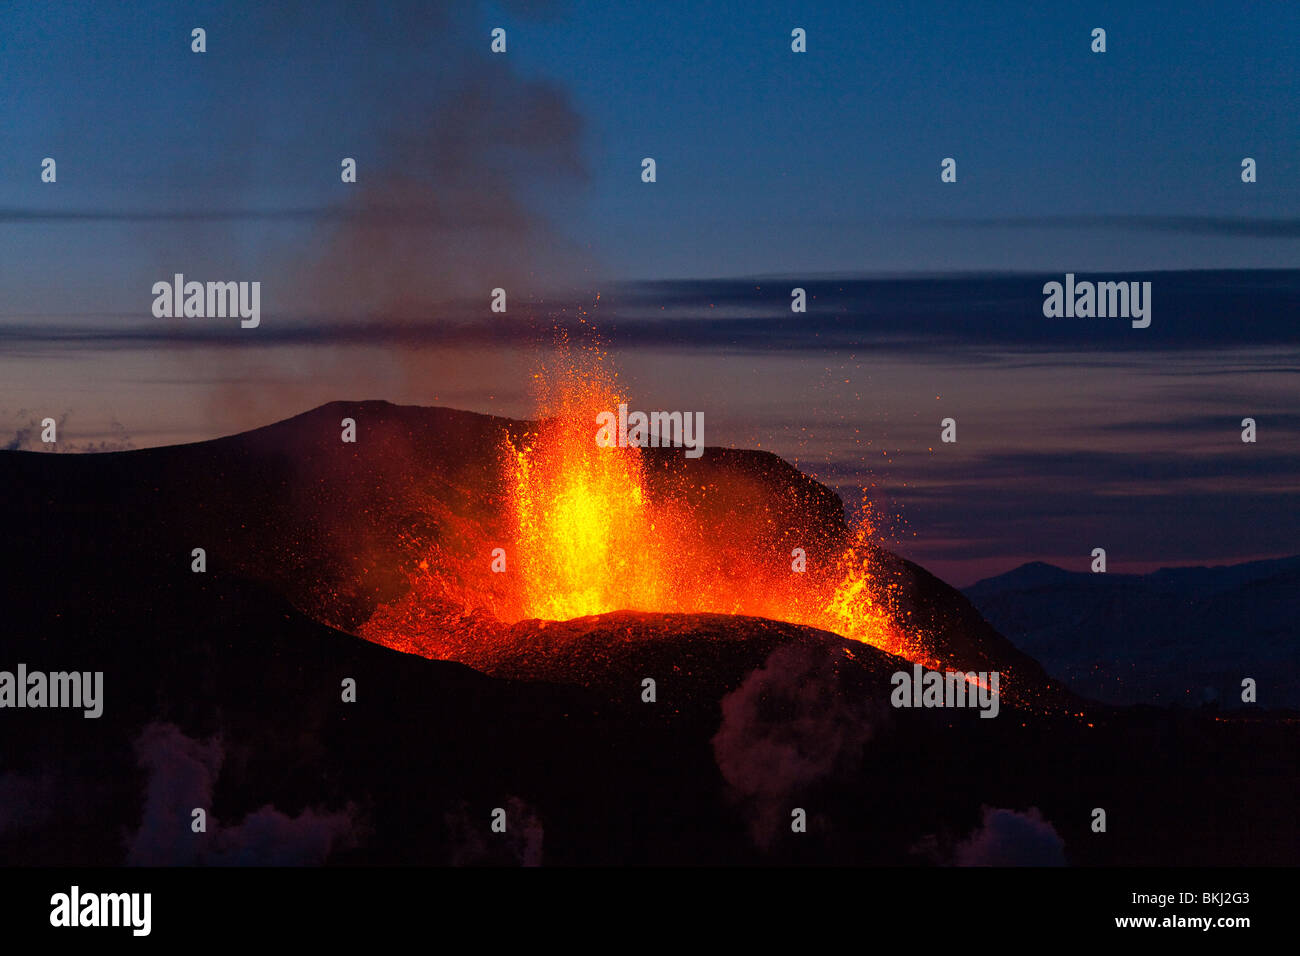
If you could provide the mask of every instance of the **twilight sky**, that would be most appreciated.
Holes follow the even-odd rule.
[[[898,548],[957,584],[1037,558],[1084,568],[1090,548],[1109,541],[1113,571],[1244,559],[1296,551],[1300,275],[1300,254],[1300,6],[1290,2],[1056,5],[669,3],[348,4],[326,3],[10,3],[0,24],[5,74],[0,108],[0,416],[6,443],[29,448],[31,419],[65,417],[66,450],[150,445],[227,434],[340,398],[379,398],[525,416],[535,345],[555,320],[595,322],[646,406],[703,409],[710,443],[770,447],[851,492],[874,481],[888,512],[901,515]],[[1067,272],[1153,280],[1153,328],[1042,318],[1040,288]],[[219,320],[155,320],[150,286],[179,272],[194,280],[261,280],[263,324],[253,331]],[[502,285],[512,296],[507,317],[487,313],[488,290]],[[938,447],[938,419],[958,417],[958,445]],[[809,314],[789,314],[789,287],[809,288]],[[1260,417],[1260,443],[1241,444],[1239,420]],[[342,157],[358,159],[358,183],[340,183]],[[489,31],[506,28],[508,53],[489,53]],[[958,183],[940,183],[940,159],[957,159]],[[207,53],[189,52],[192,27],[207,29]],[[794,26],[808,30],[808,53],[789,51]],[[40,182],[41,159],[57,159],[58,183]],[[1107,53],[1090,53],[1090,31],[1107,29]],[[1241,183],[1240,161],[1257,160],[1258,183]],[[656,158],[658,182],[639,181],[644,156]],[[883,282],[881,277],[918,274],[950,280]]]

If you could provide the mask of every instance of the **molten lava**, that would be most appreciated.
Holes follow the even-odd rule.
[[[655,494],[650,485],[641,448],[599,447],[595,440],[596,416],[626,400],[597,373],[570,367],[563,371],[544,400],[547,417],[521,447],[510,446],[512,503],[517,531],[516,554],[523,587],[517,618],[566,619],[620,610],[747,615],[811,626],[929,663],[918,642],[907,640],[891,615],[886,597],[871,564],[869,509],[856,533],[825,566],[796,570],[797,557],[782,544],[801,540],[807,553],[813,549],[797,527],[766,535],[761,516],[739,513],[733,520],[760,524],[737,537],[732,529],[710,528],[693,502],[672,494]],[[690,465],[676,452],[665,459],[684,473]]]
[[[489,670],[519,650],[520,622],[567,620],[618,611],[742,615],[813,627],[866,643],[933,668],[938,666],[923,638],[902,628],[878,570],[869,508],[854,534],[843,525],[841,504],[821,487],[772,456],[713,448],[697,460],[688,460],[678,448],[602,447],[596,440],[598,414],[625,402],[598,354],[586,353],[583,361],[539,376],[541,420],[530,430],[502,436],[500,526],[432,544],[411,577],[411,591],[403,601],[380,607],[361,632],[372,640],[425,656],[453,659]]]
[[[676,610],[672,562],[668,559],[673,543],[664,536],[670,520],[648,497],[639,448],[601,448],[594,442],[594,416],[618,398],[585,385],[571,373],[564,373],[554,393],[558,406],[521,445],[507,447],[517,567],[521,577],[521,604],[514,617],[562,620],[620,610]]]

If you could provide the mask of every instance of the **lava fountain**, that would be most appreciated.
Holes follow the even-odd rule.
[[[627,401],[600,352],[581,352],[576,362],[565,351],[559,367],[537,374],[540,420],[529,428],[507,430],[500,443],[499,526],[452,542],[436,541],[411,576],[411,592],[401,601],[380,607],[361,631],[369,639],[415,653],[487,667],[509,655],[521,622],[568,620],[619,611],[741,615],[815,627],[936,668],[924,636],[907,630],[897,618],[893,596],[882,582],[869,507],[855,530],[845,527],[838,497],[771,454],[711,448],[696,460],[687,459],[680,448],[603,447],[596,441],[597,415]]]
[[[509,441],[506,452],[522,603],[516,617],[561,620],[620,610],[658,611],[677,607],[674,568],[669,556],[673,545],[673,502],[651,502],[639,448],[602,448],[595,443],[594,416],[621,398],[573,369],[564,369],[549,387],[544,407],[547,416],[518,444]]]

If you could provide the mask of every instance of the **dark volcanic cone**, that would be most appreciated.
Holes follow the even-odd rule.
[[[578,624],[545,633],[545,625],[511,620],[510,576],[489,573],[491,548],[511,541],[510,487],[501,460],[506,441],[527,435],[530,424],[439,408],[400,407],[381,402],[335,403],[253,432],[193,445],[94,456],[10,455],[8,508],[12,514],[69,513],[84,516],[87,541],[110,541],[143,566],[187,569],[193,547],[205,548],[209,574],[236,575],[266,584],[322,622],[422,656],[459,660],[489,672],[508,672],[514,647],[539,679],[582,682],[583,673],[566,673],[568,655],[555,653],[549,666],[532,650],[583,628]],[[679,586],[690,595],[726,574],[739,575],[744,589],[760,597],[780,586],[832,587],[835,556],[850,538],[839,496],[770,453],[711,448],[695,461],[669,449],[645,449],[650,494],[688,507],[698,554],[696,578]],[[960,593],[895,555],[872,549],[881,588],[902,628],[923,642],[931,661],[953,669],[1002,672],[1005,697],[1024,705],[1068,711],[1076,705],[1037,665],[989,627]],[[68,557],[31,522],[12,520],[18,549],[59,561]],[[789,574],[789,554],[794,545],[806,549],[811,570],[805,577]],[[353,445],[339,440],[343,418],[356,420],[359,440]],[[679,621],[666,619],[658,625],[666,638],[683,629]]]

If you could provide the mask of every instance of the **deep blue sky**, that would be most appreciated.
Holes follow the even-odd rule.
[[[575,5],[572,16],[519,39],[518,57],[528,73],[561,77],[590,123],[589,154],[596,172],[594,230],[623,271],[659,274],[726,274],[818,268],[1038,268],[1076,260],[1088,267],[1184,267],[1195,264],[1295,264],[1300,230],[1282,246],[1122,228],[1061,234],[1009,229],[986,233],[920,226],[921,221],[1133,214],[1300,217],[1299,4],[1176,4],[663,4],[652,18],[639,11],[607,12],[596,2]],[[626,173],[644,153],[658,158],[662,177],[655,191],[633,189]],[[1253,187],[1242,187],[1237,168],[1247,154],[1271,172]],[[809,53],[791,55],[788,30],[796,24],[809,30]],[[946,155],[958,159],[958,184],[940,184],[938,163]],[[1108,53],[1091,54],[1088,39],[1094,25],[1108,29]]]
[[[361,160],[360,188],[400,174],[422,180],[423,191],[401,202],[436,202],[449,184],[410,138],[426,137],[425,149],[508,170],[511,192],[579,253],[551,278],[563,285],[576,276],[663,278],[830,271],[987,269],[1124,269],[1293,265],[1300,260],[1300,3],[947,4],[771,3],[612,5],[602,2],[486,6],[398,3],[385,15],[338,2],[290,4],[158,3],[9,4],[0,27],[6,74],[0,109],[0,207],[4,213],[328,209],[352,197],[338,183],[338,158],[348,154]],[[103,307],[131,308],[111,287],[125,267],[157,272],[166,226],[112,223],[0,229],[12,308],[86,308],[86,301],[52,302],[40,288],[65,271]],[[323,232],[320,219],[242,221],[186,230],[185,241],[217,264],[285,262]],[[500,82],[473,135],[437,113],[471,82]],[[39,184],[37,163],[48,154],[60,162],[58,186]],[[509,53],[490,55],[487,32],[497,24],[509,29]],[[208,29],[208,54],[190,54],[187,33],[196,24]],[[1259,183],[1242,185],[1238,163],[1247,154],[1259,162]],[[796,24],[808,30],[809,53],[791,54],[788,34]],[[651,187],[638,180],[642,156],[656,158],[660,180]],[[939,183],[939,161],[949,155],[958,160],[958,184]],[[1249,219],[1281,220],[1280,234],[1262,240]],[[1107,29],[1108,53],[1089,52],[1093,26]],[[549,91],[544,110],[520,89]]]

